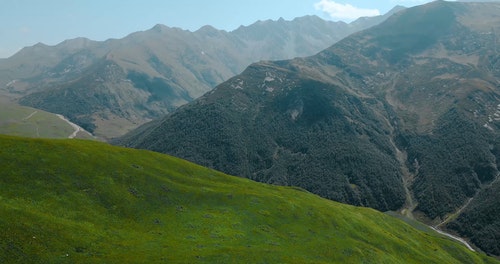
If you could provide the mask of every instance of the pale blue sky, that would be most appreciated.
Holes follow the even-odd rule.
[[[349,22],[356,17],[385,13],[396,5],[412,6],[431,1],[421,0],[383,0],[377,1],[369,0],[274,0],[165,0],[0,0],[0,58],[9,57],[23,47],[33,45],[40,42],[50,45],[54,45],[64,40],[79,37],[84,37],[94,40],[104,40],[110,38],[121,38],[133,32],[149,29],[158,23],[173,27],[178,27],[194,31],[204,25],[208,24],[220,29],[231,31],[242,25],[248,25],[258,20],[285,18],[287,20],[306,15],[317,15],[325,19],[336,21],[341,20]]]

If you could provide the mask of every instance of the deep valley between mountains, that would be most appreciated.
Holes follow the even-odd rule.
[[[50,139],[32,139],[0,135],[0,192],[0,209],[6,217],[0,220],[1,262],[58,262],[67,252],[73,262],[214,262],[278,263],[499,263],[500,245],[500,3],[456,2],[437,1],[410,8],[396,8],[384,16],[352,22],[348,28],[310,16],[289,21],[265,21],[227,33],[208,26],[193,32],[158,25],[148,31],[135,33],[123,39],[98,42],[78,38],[52,47],[40,45],[24,49],[9,59],[0,61],[0,107],[0,134]],[[39,58],[40,63],[34,64],[28,58]]]

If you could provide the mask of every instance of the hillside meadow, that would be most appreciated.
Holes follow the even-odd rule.
[[[499,263],[485,255],[467,250],[464,246],[432,232],[419,231],[398,219],[371,209],[351,206],[327,200],[297,188],[273,186],[231,176],[169,156],[152,152],[111,146],[104,143],[80,140],[29,139],[0,135],[0,262],[5,263],[403,263]]]

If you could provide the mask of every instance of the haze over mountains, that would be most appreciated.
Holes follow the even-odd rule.
[[[0,60],[0,93],[25,105],[64,115],[74,122],[101,137],[108,138],[120,135],[153,118],[157,118],[202,95],[218,84],[239,73],[251,63],[261,60],[284,59],[314,54],[350,34],[377,24],[402,7],[397,7],[385,16],[360,19],[350,24],[326,21],[314,16],[301,17],[293,20],[263,21],[229,32],[218,30],[210,26],[205,26],[194,32],[158,25],[147,31],[133,33],[122,39],[111,39],[100,43],[83,38],[68,40],[52,47],[40,43],[32,47],[27,47],[8,59]]]
[[[76,137],[70,122],[38,109],[60,113],[106,140],[154,119],[111,143],[170,154],[206,166],[211,170],[162,154],[110,146],[103,143],[75,140],[26,139],[0,136],[0,206],[1,216],[0,262],[121,262],[125,261],[170,262],[229,262],[236,258],[242,262],[328,263],[332,262],[437,263],[492,263],[496,261],[442,237],[414,220],[458,235],[489,255],[500,256],[500,64],[498,33],[500,29],[500,3],[470,3],[438,1],[411,9],[394,8],[391,15],[360,19],[350,24],[329,22],[310,15],[290,21],[261,21],[228,33],[206,25],[195,32],[158,25],[147,31],[134,33],[122,39],[97,42],[82,38],[69,40],[52,47],[40,43],[0,62],[0,100],[0,109],[0,133],[10,129],[46,137]],[[339,202],[386,211],[395,211],[419,230],[371,209],[343,205],[322,199],[308,192]],[[269,184],[230,177],[212,169]],[[48,127],[49,134],[39,132],[42,127]],[[40,108],[20,107],[13,102]]]
[[[375,27],[352,35],[314,56],[284,61],[256,63],[200,98],[160,120],[144,125],[121,139],[123,145],[168,153],[231,174],[273,184],[299,186],[329,199],[384,210],[399,210],[410,217],[416,217],[428,223],[453,230],[469,239],[477,246],[490,254],[500,255],[500,198],[499,164],[500,152],[500,70],[498,33],[500,29],[500,3],[465,3],[437,1],[429,4],[404,10]]]

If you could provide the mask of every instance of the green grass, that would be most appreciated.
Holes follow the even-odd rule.
[[[120,148],[97,142],[76,140],[27,139],[0,135],[0,263],[459,263],[496,263],[494,259],[467,250],[463,245],[431,233],[418,231],[402,221],[371,209],[350,206],[330,201],[296,188],[272,186],[230,176],[169,156],[151,152]]]
[[[74,129],[68,124],[54,114],[37,109],[4,102],[0,102],[0,134],[28,137],[51,138],[66,138],[73,133]],[[90,136],[86,137],[90,139]]]

